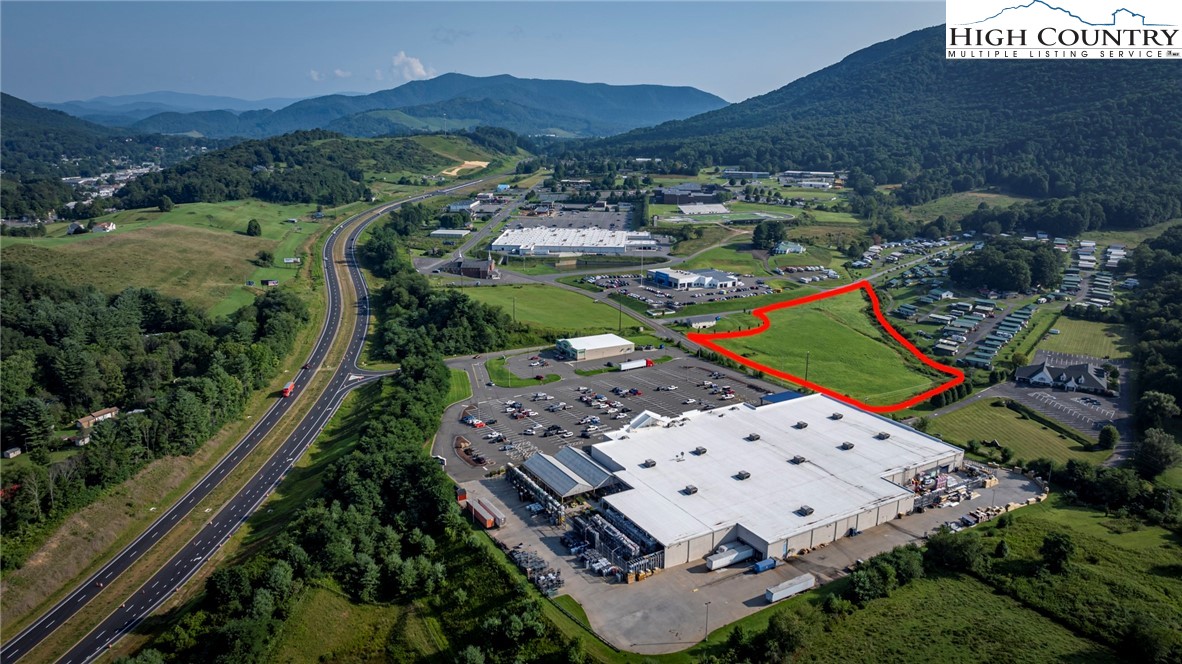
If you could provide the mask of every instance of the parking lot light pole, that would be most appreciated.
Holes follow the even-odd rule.
[[[709,631],[709,607],[711,603],[710,601],[706,601],[705,604],[706,613],[705,624],[705,632],[703,637],[703,641],[706,641],[708,639]]]

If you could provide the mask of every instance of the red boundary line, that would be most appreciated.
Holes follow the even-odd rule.
[[[905,338],[891,325],[882,312],[878,297],[868,281],[862,280],[842,287],[758,308],[751,313],[763,322],[759,327],[746,330],[712,333],[691,333],[687,335],[688,339],[745,365],[827,395],[846,403],[871,412],[884,413],[905,409],[964,382],[964,373],[957,368],[937,362],[921,351]],[[735,338],[758,335],[770,329],[771,323],[767,316],[768,312],[800,305],[851,292],[863,289],[869,297],[875,317],[888,333],[924,364],[952,377],[949,381],[904,401],[892,405],[878,406],[868,404],[797,376],[753,361],[718,345],[714,340]]]

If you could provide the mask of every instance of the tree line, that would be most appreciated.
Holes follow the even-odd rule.
[[[1064,264],[1064,254],[1047,243],[1032,243],[1013,238],[996,237],[988,239],[981,250],[964,252],[949,266],[948,273],[952,281],[963,287],[976,289],[983,288],[1002,291],[1025,292],[1035,287],[1046,289],[1056,289],[1062,281],[1062,268]]]
[[[0,366],[0,421],[6,446],[21,446],[32,462],[4,474],[2,507],[5,526],[2,568],[16,567],[60,519],[96,499],[104,489],[129,478],[150,461],[166,456],[192,454],[224,424],[240,415],[251,393],[266,386],[293,348],[297,334],[310,318],[306,305],[296,294],[280,290],[268,291],[229,316],[211,320],[193,307],[150,289],[130,288],[110,297],[89,286],[70,286],[42,276],[22,264],[4,263],[0,291],[3,301],[2,337],[4,356]],[[116,419],[97,423],[89,432],[89,443],[65,460],[51,463],[51,452],[66,444],[53,432],[73,428],[74,419],[108,406],[122,410]]]
[[[453,484],[423,448],[439,425],[451,379],[443,360],[445,354],[485,352],[507,346],[501,331],[511,323],[454,290],[435,295],[405,257],[393,221],[377,229],[361,253],[387,281],[373,298],[382,313],[383,355],[399,363],[399,370],[380,384],[380,407],[367,412],[356,447],[326,469],[322,486],[258,555],[241,564],[220,568],[208,580],[198,608],[185,614],[146,650],[125,663],[184,662],[248,663],[264,660],[303,589],[316,586],[338,587],[355,602],[413,604],[442,624],[458,661],[584,661],[579,644],[565,640],[544,620],[536,593],[470,530],[457,507]],[[412,653],[395,628],[387,642],[375,644],[374,651],[387,660],[407,661]]]

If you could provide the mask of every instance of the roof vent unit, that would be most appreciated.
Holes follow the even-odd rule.
[[[760,435],[757,433],[750,433],[746,438],[746,440],[751,441],[756,441],[760,439]]]
[[[796,455],[790,461],[794,464],[798,465],[806,462],[808,460],[804,456]]]
[[[651,468],[656,466],[656,461],[652,459],[646,459],[641,465],[642,467],[647,468]]]
[[[742,470],[737,473],[735,477],[739,480],[743,480],[747,479],[752,475],[748,471]]]
[[[684,495],[692,495],[698,493],[698,488],[693,485],[687,485],[683,490]]]
[[[803,421],[799,421],[793,426],[797,429],[804,429],[808,427],[808,423]]]
[[[852,442],[847,441],[840,444],[839,448],[843,450],[849,450],[855,447]]]
[[[835,412],[831,414],[830,419],[835,420],[840,420],[845,416],[841,413]]]
[[[693,450],[693,454],[697,456],[704,456],[707,452],[707,448],[702,446],[698,446]]]
[[[807,505],[802,505],[796,512],[802,516],[808,516],[814,513],[814,509]]]
[[[885,440],[890,438],[891,434],[887,432],[881,432],[876,434],[875,438],[879,440]]]

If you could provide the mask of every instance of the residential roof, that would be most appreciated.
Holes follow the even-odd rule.
[[[758,407],[747,404],[709,412],[693,411],[674,421],[649,415],[650,426],[611,432],[612,440],[594,446],[592,454],[632,488],[607,496],[604,500],[665,546],[737,524],[769,543],[878,505],[886,505],[914,496],[910,490],[883,478],[920,465],[949,462],[961,454],[956,448],[891,420],[845,404],[820,393]],[[805,503],[815,508],[807,518],[794,512]],[[690,496],[682,492],[689,484],[699,489]],[[796,454],[807,458],[802,464],[790,463]],[[842,450],[842,442],[854,442],[853,449]],[[656,466],[642,467],[645,459],[655,460]],[[749,478],[737,479],[738,472],[749,471]],[[798,421],[808,422],[807,428],[795,428]],[[887,439],[876,438],[880,432],[891,433]],[[700,456],[693,453],[698,446],[706,449]]]
[[[1028,379],[1040,373],[1045,369],[1055,382],[1071,382],[1079,386],[1100,390],[1108,389],[1105,380],[1106,373],[1102,368],[1092,364],[1083,363],[1062,367],[1055,367],[1045,362],[1024,366],[1015,370],[1015,378]]]

